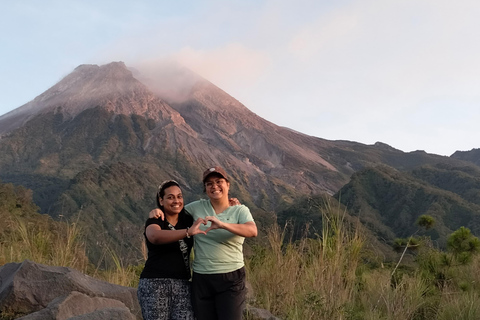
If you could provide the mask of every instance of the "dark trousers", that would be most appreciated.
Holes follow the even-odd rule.
[[[194,311],[197,320],[241,320],[244,307],[245,307],[245,296],[246,292],[245,281],[245,268],[243,267],[232,272],[219,274],[205,274],[193,273],[192,286],[192,295]]]

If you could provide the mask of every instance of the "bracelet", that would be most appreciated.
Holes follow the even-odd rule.
[[[190,238],[190,236],[188,232],[189,228],[188,226],[186,229],[186,237],[189,238]]]

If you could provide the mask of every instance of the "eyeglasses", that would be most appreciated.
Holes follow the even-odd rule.
[[[225,183],[227,181],[224,179],[217,179],[219,180],[205,182],[205,187],[209,188],[215,186],[213,185],[219,186]]]

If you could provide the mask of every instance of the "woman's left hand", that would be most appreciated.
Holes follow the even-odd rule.
[[[224,223],[221,221],[215,216],[207,216],[206,218],[205,216],[205,221],[209,221],[211,222],[211,226],[206,230],[207,234],[210,230],[218,229],[220,229],[224,228]]]

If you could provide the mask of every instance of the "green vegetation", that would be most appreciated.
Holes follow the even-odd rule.
[[[261,240],[252,244],[246,262],[248,279],[252,289],[251,305],[268,310],[282,319],[404,319],[420,320],[427,319],[480,319],[480,276],[477,271],[480,267],[480,242],[468,228],[461,227],[447,236],[445,250],[439,249],[428,235],[413,235],[405,241],[397,240],[399,253],[395,261],[386,261],[372,250],[364,228],[348,214],[343,205],[329,197],[320,197],[306,202],[305,207],[312,216],[321,219],[313,234],[309,231],[311,226],[307,225],[302,236],[298,236],[290,219],[281,227],[275,223],[269,227]],[[94,265],[86,259],[85,232],[75,221],[63,222],[53,221],[49,216],[38,214],[29,190],[9,184],[0,184],[0,218],[6,222],[0,226],[0,263],[19,262],[28,259],[45,264],[72,267],[97,278],[121,285],[136,287],[143,264],[129,264],[113,250],[109,248],[103,251],[101,264]],[[417,219],[415,228],[434,228],[436,224],[434,217],[423,215]]]
[[[346,312],[355,296],[357,283],[357,273],[361,268],[361,256],[363,244],[363,239],[360,234],[346,226],[343,213],[327,204],[321,214],[324,222],[320,236],[315,239],[305,237],[293,242],[286,239],[288,224],[283,230],[277,225],[272,226],[267,233],[268,246],[255,246],[253,255],[247,260],[247,267],[249,278],[255,297],[255,303],[284,319],[337,319]]]
[[[467,199],[465,194],[473,195],[477,185],[472,183],[467,186],[463,182],[467,181],[465,174],[473,181],[479,180],[477,170],[469,167],[459,168],[448,167],[444,165],[439,165],[434,169],[427,167],[418,169],[411,173],[401,172],[389,167],[383,166],[361,170],[353,175],[350,182],[341,189],[334,197],[345,205],[353,216],[358,216],[364,226],[373,232],[377,238],[385,239],[390,246],[397,238],[405,238],[417,233],[422,236],[427,236],[438,242],[441,247],[445,249],[448,235],[462,226],[468,227],[475,234],[480,234],[480,205]],[[418,231],[416,223],[421,215],[431,216],[435,221],[435,226]],[[443,185],[444,189],[432,184],[434,180]],[[430,178],[428,173],[433,174],[437,179]]]
[[[138,275],[144,265],[128,266],[123,264],[115,252],[109,249],[105,250],[98,265],[103,265],[107,267],[101,269],[90,262],[86,254],[87,250],[85,238],[85,230],[80,227],[78,221],[54,221],[50,216],[38,214],[38,208],[32,200],[32,192],[24,187],[0,183],[0,227],[0,266],[12,262],[21,262],[28,259],[46,265],[71,267],[90,275],[109,282],[127,286],[135,286],[138,282]]]
[[[28,259],[39,263],[72,267],[85,272],[89,260],[85,255],[85,248],[81,240],[81,232],[76,223],[67,224],[53,221],[48,215],[41,215],[36,212],[38,208],[32,201],[31,191],[21,187],[16,187],[11,184],[0,184],[0,219],[2,223],[0,234],[0,264],[2,265],[8,262]]]
[[[281,318],[286,319],[474,319],[480,318],[480,310],[478,306],[480,291],[477,271],[480,266],[480,258],[477,254],[480,241],[465,228],[460,228],[448,237],[448,251],[443,251],[434,247],[429,237],[411,237],[409,242],[404,242],[404,246],[415,247],[410,260],[402,262],[405,250],[397,262],[374,264],[368,249],[368,245],[359,225],[355,226],[346,221],[347,213],[336,203],[327,201],[315,208],[322,217],[322,232],[314,239],[304,237],[295,241],[286,239],[286,227],[282,230],[277,226],[273,226],[266,236],[269,240],[267,247],[255,247],[255,252],[247,261],[249,279],[254,291],[254,302],[260,307],[268,309]],[[418,220],[418,226],[431,228],[434,223],[433,217],[423,216]]]

